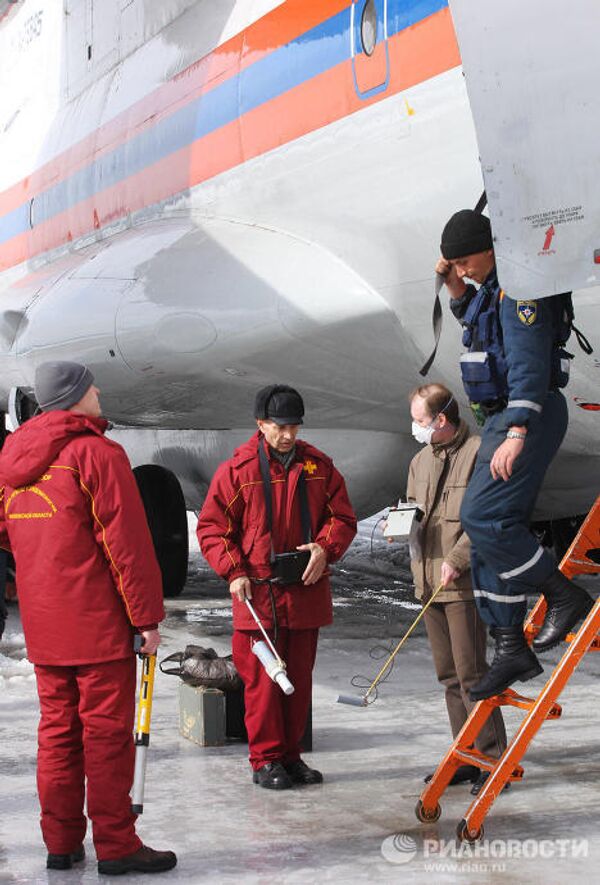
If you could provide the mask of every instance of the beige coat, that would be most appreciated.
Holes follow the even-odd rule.
[[[463,530],[460,520],[460,506],[473,469],[480,443],[480,437],[471,435],[466,424],[462,420],[453,440],[444,446],[428,445],[414,457],[410,465],[407,489],[407,497],[410,502],[415,502],[424,513],[421,528],[422,559],[411,561],[417,599],[428,598],[440,582],[441,566],[444,560],[460,572],[460,576],[438,595],[437,602],[448,602],[472,598],[470,574],[470,542]]]

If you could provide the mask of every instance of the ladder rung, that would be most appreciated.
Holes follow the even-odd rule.
[[[457,759],[466,764],[473,765],[479,768],[492,772],[497,766],[500,760],[482,753],[475,748],[465,749],[456,748],[453,752],[453,756]],[[510,778],[512,780],[519,780],[523,778],[524,770],[522,766],[519,765],[514,768]]]
[[[600,651],[600,636],[596,636],[592,641],[587,651]],[[570,643],[574,641],[577,635],[576,633],[569,633],[565,638],[565,643]]]
[[[538,698],[532,699],[520,695],[512,689],[509,689],[498,696],[499,705],[506,705],[529,711],[535,706]],[[561,705],[554,703],[546,716],[546,719],[556,719],[560,717],[562,713],[562,709]]]
[[[462,763],[476,766],[491,774],[465,814],[458,830],[459,839],[480,833],[487,813],[508,780],[518,780],[523,777],[523,769],[519,764],[531,741],[545,720],[560,718],[562,707],[555,702],[587,650],[600,651],[600,599],[596,599],[594,608],[578,632],[569,634],[565,640],[571,645],[563,651],[562,657],[536,699],[521,696],[511,688],[498,695],[479,701],[472,710],[462,729],[439,766],[440,776],[435,775],[422,794],[416,809],[418,819],[423,822],[437,820],[440,812],[439,801],[458,766]],[[600,574],[600,497],[598,497],[559,566],[563,574],[570,579],[579,574]],[[521,724],[499,760],[475,750],[473,743],[493,710],[504,706],[512,706],[527,712]],[[535,605],[524,628],[529,642],[539,633],[546,606],[542,595]],[[583,640],[590,645],[584,647]]]

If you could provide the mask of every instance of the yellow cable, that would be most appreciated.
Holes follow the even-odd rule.
[[[364,698],[366,700],[381,680],[384,674],[405,642],[418,624],[429,607],[440,592],[445,588],[441,583],[424,606],[419,614],[388,658],[383,666],[365,693]]]

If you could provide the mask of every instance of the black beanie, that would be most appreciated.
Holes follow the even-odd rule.
[[[257,394],[255,402],[255,418],[265,420],[271,420],[280,425],[295,424],[303,424],[304,404],[301,395],[293,388],[286,385],[271,385],[261,389]]]
[[[493,242],[490,221],[488,217],[469,209],[464,209],[457,212],[452,216],[443,229],[441,241],[441,253],[446,260],[455,259],[482,252],[493,248]]]

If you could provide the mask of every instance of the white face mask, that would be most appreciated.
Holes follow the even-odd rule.
[[[435,430],[433,426],[433,422],[427,426],[425,428],[414,421],[412,423],[412,435],[418,443],[425,445],[430,444]]]
[[[438,413],[432,418],[430,424],[424,427],[412,420],[412,434],[416,441],[421,444],[426,445],[431,443],[432,437],[436,430],[437,429],[433,426],[440,414],[443,414],[453,400],[453,396],[451,395],[448,401]]]

